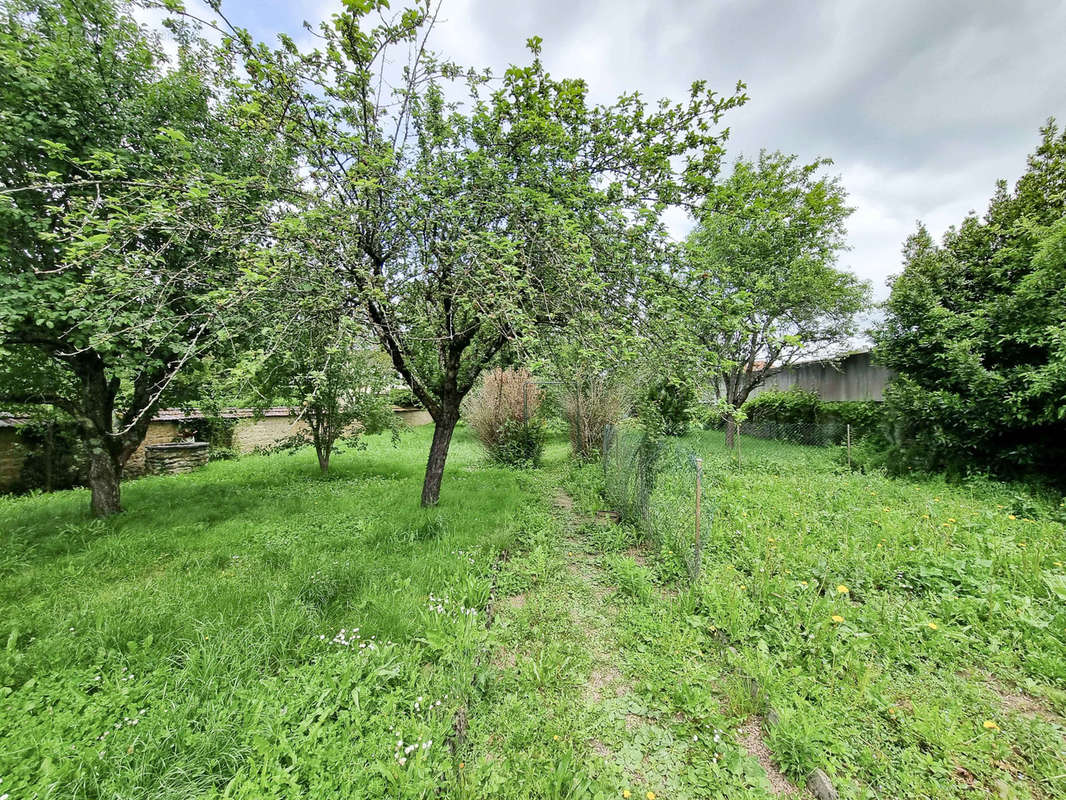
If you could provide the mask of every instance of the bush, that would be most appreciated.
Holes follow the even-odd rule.
[[[544,395],[527,369],[503,369],[497,368],[486,374],[480,385],[470,396],[464,406],[464,417],[474,433],[494,461],[511,466],[535,466],[539,464],[545,439],[544,424],[536,417]]]
[[[494,460],[506,465],[535,467],[539,467],[546,437],[545,426],[541,420],[534,419],[527,422],[516,420],[510,420],[504,423],[496,442],[495,447],[490,453]]]
[[[690,386],[671,380],[663,380],[652,385],[646,394],[640,409],[640,416],[649,433],[677,437],[685,435],[692,419],[692,413],[695,402],[695,392]]]
[[[407,409],[419,409],[424,408],[422,404],[411,390],[407,387],[397,387],[390,390],[388,396],[389,401],[392,405]]]
[[[629,412],[631,405],[629,396],[623,383],[604,376],[598,376],[576,382],[565,387],[563,399],[563,413],[569,425],[571,445],[576,456],[584,460],[598,459],[602,454],[605,432],[609,426],[617,425]]]
[[[772,390],[764,392],[746,402],[743,407],[749,425],[818,426],[824,430],[826,438],[833,443],[842,443],[846,435],[847,426],[851,425],[851,436],[853,444],[862,439],[871,440],[877,449],[885,446],[887,421],[885,404],[875,401],[822,401],[816,393],[796,387],[785,391]]]

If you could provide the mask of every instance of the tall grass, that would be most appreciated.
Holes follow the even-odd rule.
[[[87,520],[82,490],[0,501],[0,664],[0,792],[16,797],[190,797],[225,792],[237,797],[313,795],[418,796],[439,786],[441,764],[451,762],[444,744],[455,709],[466,701],[482,624],[461,610],[483,608],[496,553],[538,520],[522,474],[483,466],[474,472],[480,452],[466,431],[456,434],[439,508],[420,509],[417,496],[431,431],[422,429],[405,434],[398,449],[381,437],[371,437],[368,451],[340,456],[328,477],[320,477],[312,452],[215,463],[192,475],[147,477],[124,488],[125,514],[106,522]],[[420,738],[435,744],[410,755],[396,754],[395,741]]]

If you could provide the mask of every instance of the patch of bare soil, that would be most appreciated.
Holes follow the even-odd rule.
[[[801,796],[806,794],[786,777],[777,767],[772,758],[772,754],[765,741],[759,719],[751,716],[740,728],[737,736],[738,744],[756,759],[765,772],[769,780],[771,791],[777,796]]]
[[[561,489],[556,491],[554,498],[554,504],[560,509],[568,511],[573,511],[574,507],[574,502],[571,496]]]
[[[606,696],[619,696],[624,693],[624,689],[621,685],[622,675],[616,668],[610,665],[598,665],[590,672],[585,689],[586,699],[590,702],[598,702]],[[609,695],[604,691],[611,686],[615,687]]]
[[[527,602],[527,597],[525,593],[518,593],[520,594],[513,595],[507,598],[505,602],[509,608],[516,610],[524,608]]]
[[[1062,722],[1062,718],[1053,711],[1041,700],[1020,690],[990,682],[989,687],[999,698],[1002,708],[1009,713],[1016,713],[1028,716],[1038,716],[1047,721]]]

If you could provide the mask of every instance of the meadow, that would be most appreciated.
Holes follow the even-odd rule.
[[[123,515],[90,522],[83,490],[0,500],[0,797],[168,797],[755,798],[799,791],[812,768],[824,768],[842,797],[1066,797],[1066,650],[1066,541],[1061,504],[1000,483],[894,479],[848,471],[834,451],[747,440],[739,468],[715,432],[692,433],[683,444],[703,454],[713,521],[705,527],[701,578],[694,584],[677,571],[662,543],[592,516],[603,505],[600,467],[575,465],[562,438],[551,440],[541,470],[495,468],[462,427],[454,441],[439,507],[425,510],[416,505],[430,430],[409,430],[395,448],[385,437],[370,437],[368,450],[340,454],[324,479],[311,452],[217,462],[192,475],[143,478],[125,486]]]

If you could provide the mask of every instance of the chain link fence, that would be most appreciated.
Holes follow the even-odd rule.
[[[848,425],[839,422],[819,423],[808,422],[790,423],[771,421],[746,421],[739,426],[740,435],[761,439],[769,439],[810,446],[826,447],[845,444],[849,434]]]
[[[642,432],[608,425],[603,432],[602,463],[606,501],[619,514],[620,520],[633,525],[669,559],[672,555],[682,566],[693,583],[699,578],[702,559],[702,541],[713,519],[713,508],[704,493],[703,462],[697,453],[672,441],[651,438]]]

